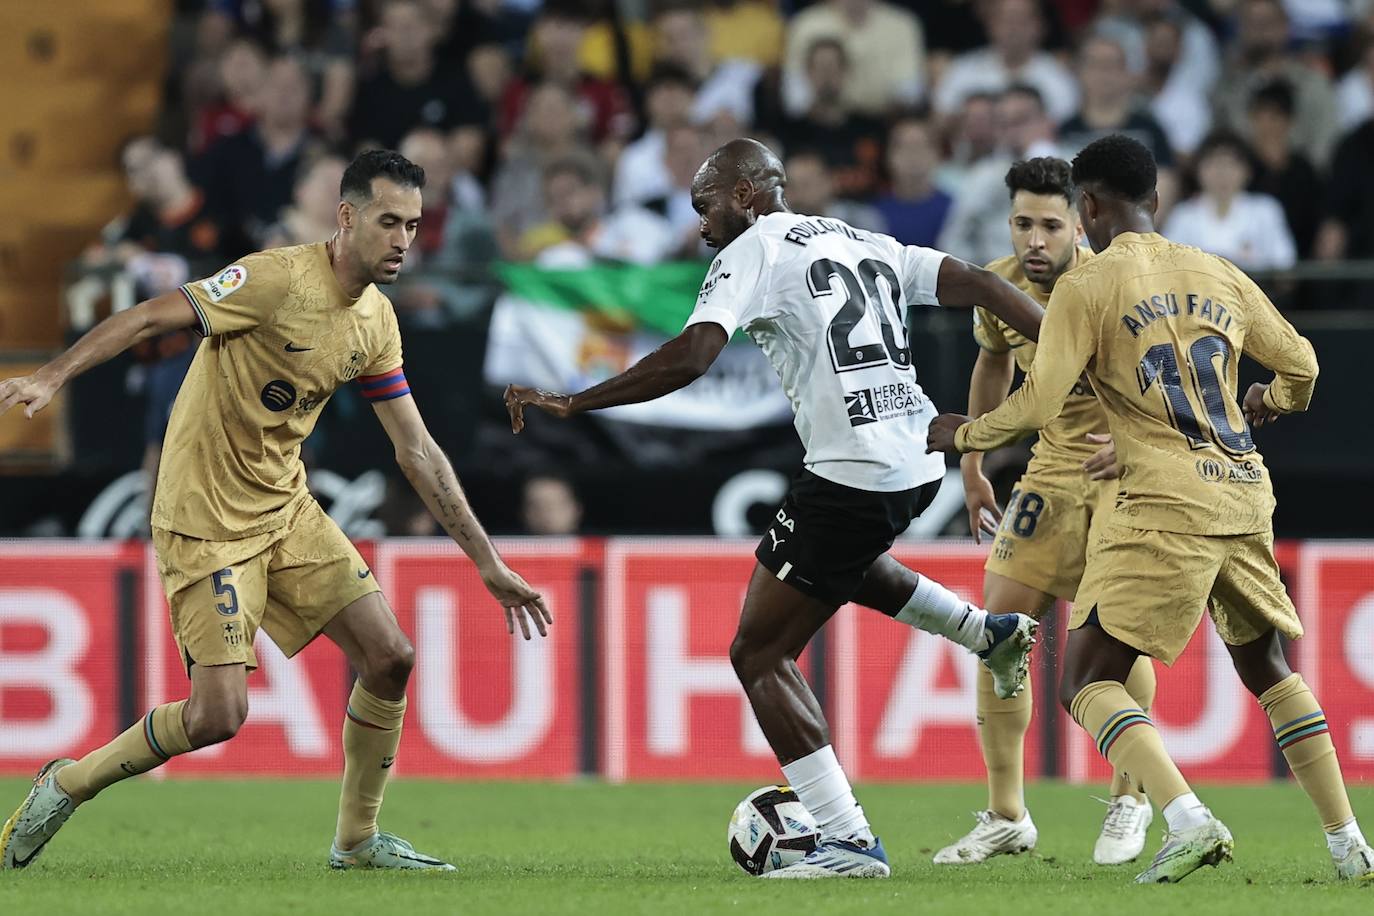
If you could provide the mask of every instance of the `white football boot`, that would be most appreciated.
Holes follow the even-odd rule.
[[[1349,880],[1365,883],[1374,883],[1374,850],[1368,845],[1362,844],[1351,849],[1343,858],[1333,859],[1338,878],[1342,880]]]
[[[45,764],[35,776],[32,787],[24,801],[0,829],[0,869],[19,869],[30,865],[76,809],[76,802],[57,785],[55,774],[59,769],[75,762],[72,758],[61,758]]]
[[[772,879],[880,878],[890,877],[890,868],[885,851],[880,840],[874,837],[871,843],[853,839],[837,840],[822,840],[813,851],[800,861],[786,867],[765,873],[760,877]]]
[[[1135,883],[1176,883],[1205,864],[1214,867],[1232,858],[1234,843],[1231,833],[1222,822],[1209,813],[1209,819],[1201,825],[1166,835],[1165,842],[1147,869],[1136,877]]]
[[[389,869],[422,870],[452,872],[456,870],[455,866],[432,857],[418,853],[409,842],[390,833],[380,832],[349,850],[341,850],[332,843],[329,858],[330,867],[337,870],[354,869]]]
[[[1140,803],[1131,795],[1117,796],[1107,802],[1108,811],[1094,848],[1093,861],[1100,865],[1116,865],[1134,861],[1143,851],[1149,827],[1153,819],[1153,810],[1148,801]]]
[[[990,810],[974,812],[977,823],[972,830],[958,841],[939,850],[933,858],[934,864],[977,864],[999,855],[1016,855],[1033,850],[1038,840],[1038,831],[1026,810],[1018,821],[1012,821]]]

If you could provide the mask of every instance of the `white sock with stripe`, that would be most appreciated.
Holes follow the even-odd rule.
[[[895,619],[926,632],[945,637],[971,651],[980,651],[988,647],[985,626],[988,613],[964,600],[941,584],[921,575],[916,587],[906,605],[895,615]]]
[[[858,839],[869,845],[874,843],[873,834],[862,808],[858,802],[831,746],[827,745],[804,757],[782,766],[782,770],[789,784],[803,804],[817,820],[823,839]]]

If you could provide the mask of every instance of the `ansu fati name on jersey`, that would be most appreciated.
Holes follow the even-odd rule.
[[[1178,294],[1172,292],[1153,295],[1141,300],[1121,316],[1121,322],[1133,337],[1138,337],[1146,326],[1161,318],[1176,318],[1181,315],[1192,316],[1211,322],[1220,330],[1225,331],[1230,329],[1234,316],[1233,311],[1219,301],[1214,301],[1211,297],[1190,293],[1185,294],[1182,305]]]
[[[915,385],[904,381],[868,388],[863,388],[845,394],[844,398],[850,425],[856,427],[879,422],[897,417],[909,417],[918,414],[929,401]]]

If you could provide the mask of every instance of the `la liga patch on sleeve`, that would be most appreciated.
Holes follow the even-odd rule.
[[[248,274],[247,268],[239,264],[235,264],[225,268],[220,274],[213,278],[206,279],[200,282],[200,286],[204,289],[211,301],[218,302],[242,287],[247,282]]]

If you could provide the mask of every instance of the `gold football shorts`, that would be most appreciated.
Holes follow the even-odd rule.
[[[1033,463],[1018,482],[1008,503],[985,565],[987,571],[1065,600],[1073,600],[1084,572],[1086,551],[1090,537],[1094,537],[1102,519],[1109,517],[1117,489],[1117,480],[1093,481],[1078,467],[1056,468],[1038,467]]]
[[[252,642],[262,626],[286,656],[292,656],[306,646],[339,611],[363,596],[379,590],[376,580],[352,543],[311,496],[301,500],[282,528],[234,541],[205,541],[162,529],[153,529],[158,568],[170,609],[172,631],[187,670],[192,664],[215,665],[243,663],[251,670],[258,665]]]
[[[1274,555],[1272,530],[1251,534],[1219,536],[1140,530],[1113,521],[1103,526],[1089,551],[1086,571],[1069,619],[1070,629],[1082,626],[1096,607],[1100,625],[1109,635],[1166,664],[1172,664],[1186,647],[1210,601],[1210,611],[1219,635],[1229,645],[1246,645],[1274,628],[1290,639],[1301,637],[1304,631],[1283,583]]]

